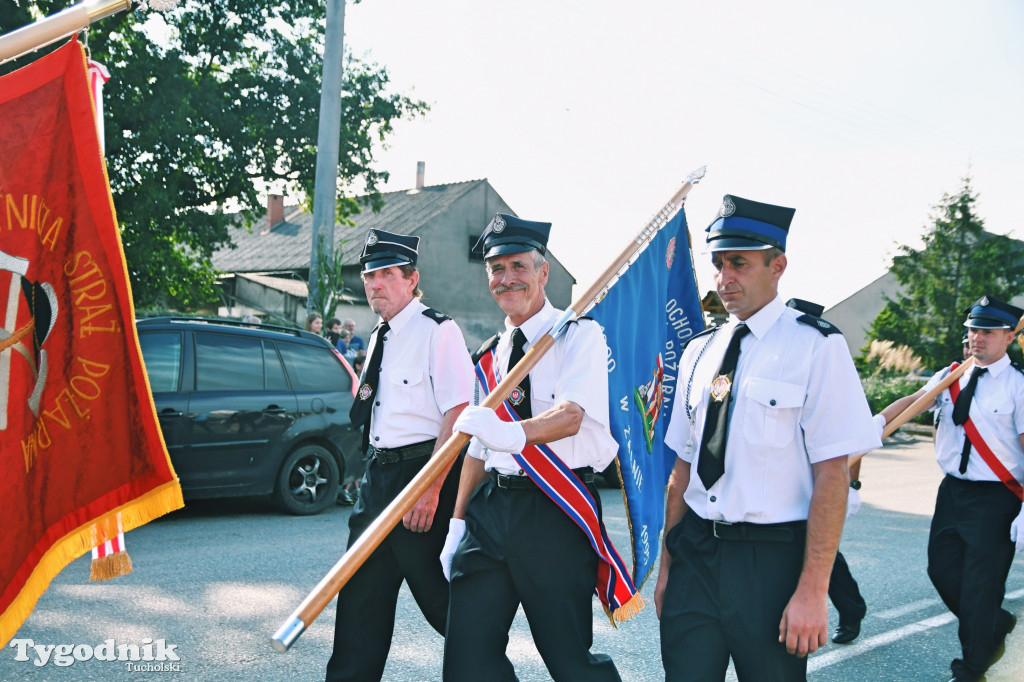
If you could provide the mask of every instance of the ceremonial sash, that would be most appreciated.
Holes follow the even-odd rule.
[[[596,590],[607,615],[613,624],[626,620],[640,612],[644,607],[643,599],[637,592],[629,573],[609,538],[599,515],[596,502],[586,487],[567,465],[545,444],[526,446],[521,454],[511,453],[514,459],[534,483],[577,524],[585,534],[599,558]],[[482,356],[476,366],[476,374],[486,396],[499,384],[495,350],[491,349]],[[495,411],[503,421],[521,421],[506,399]]]
[[[973,421],[969,416],[963,427],[967,436],[975,450],[979,453],[984,461],[1008,489],[1024,502],[1024,486],[1015,479],[985,442]],[[955,381],[948,387],[954,405],[960,392],[959,381]],[[950,370],[955,370],[960,364],[954,362]]]

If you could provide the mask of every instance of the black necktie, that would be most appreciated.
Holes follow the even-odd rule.
[[[966,423],[969,415],[970,406],[977,384],[979,377],[987,372],[987,368],[980,368],[976,367],[964,389],[960,392],[954,404],[952,419],[954,425],[961,426]],[[965,435],[965,439],[961,455],[959,470],[962,475],[966,472],[972,442]]]
[[[698,465],[698,473],[706,490],[710,489],[725,472],[724,461],[727,440],[730,408],[733,398],[733,381],[740,351],[740,341],[750,330],[745,324],[740,324],[734,330],[733,335],[711,387],[712,400],[709,404],[702,436]]]
[[[532,417],[531,393],[530,378],[528,374],[513,391],[509,399],[517,415],[524,420]],[[518,326],[512,333],[512,349],[510,355],[506,374],[512,370],[525,354],[524,348],[526,341],[525,335]]]
[[[376,329],[376,338],[373,351],[364,369],[362,382],[350,410],[350,419],[353,426],[362,428],[362,452],[366,452],[369,438],[370,420],[374,403],[378,404],[377,395],[385,337],[390,328],[388,322],[382,322]]]

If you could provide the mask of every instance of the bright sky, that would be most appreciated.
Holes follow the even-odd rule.
[[[432,104],[425,118],[399,124],[377,166],[393,174],[387,192],[414,186],[416,161],[425,161],[427,185],[486,177],[521,218],[552,221],[551,250],[586,287],[694,169],[707,163],[709,176],[692,190],[687,204],[701,293],[713,287],[709,256],[702,253],[705,232],[725,193],[797,208],[788,243],[789,266],[779,292],[832,306],[885,272],[898,244],[918,245],[934,205],[969,172],[980,195],[978,209],[989,231],[1024,238],[1024,40],[1024,4],[1017,0],[693,1],[675,0],[367,0],[346,6],[346,47],[387,67],[396,89]]]

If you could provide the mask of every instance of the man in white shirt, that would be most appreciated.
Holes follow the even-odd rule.
[[[620,680],[609,656],[592,654],[592,600],[598,580],[598,557],[580,526],[540,488],[535,477],[516,458],[533,446],[549,447],[574,483],[585,488],[597,503],[596,515],[600,516],[599,497],[593,483],[595,470],[604,470],[618,450],[609,432],[606,362],[607,349],[599,326],[591,320],[581,320],[560,337],[509,397],[513,421],[502,421],[494,411],[481,407],[467,407],[454,429],[473,436],[463,468],[456,507],[441,562],[450,573],[451,597],[444,661],[445,681],[515,680],[514,668],[505,653],[509,628],[521,603],[539,651],[554,681]],[[499,214],[481,236],[491,293],[506,315],[505,329],[478,352],[478,381],[502,378],[547,331],[562,314],[545,297],[549,266],[544,257],[550,225]]]
[[[667,680],[723,680],[731,656],[739,679],[760,681],[805,679],[806,655],[827,643],[827,588],[843,525],[849,482],[847,458],[880,446],[852,359],[839,331],[826,321],[786,306],[778,295],[778,282],[786,268],[785,243],[794,210],[726,195],[718,216],[707,229],[717,291],[731,318],[725,325],[694,336],[685,348],[679,369],[676,402],[664,441],[679,454],[666,491],[666,533],[654,600],[661,620],[661,649]]]
[[[361,256],[363,283],[369,305],[381,317],[370,338],[370,350],[350,416],[354,427],[362,427],[364,450],[369,456],[358,499],[349,520],[349,548],[451,435],[453,423],[473,396],[473,370],[462,333],[453,320],[421,303],[417,263],[419,238],[370,229]],[[432,628],[444,635],[448,603],[448,584],[437,562],[457,495],[458,463],[432,485],[339,593],[333,654],[327,665],[327,680],[381,680],[392,638],[397,598],[404,579]]]
[[[1006,636],[1016,624],[1016,617],[1002,607],[1005,584],[1015,551],[1024,550],[1024,513],[1020,510],[1024,464],[1024,374],[1009,358],[1006,351],[1014,339],[1016,326],[1024,310],[985,295],[966,310],[967,339],[974,366],[921,411],[936,410],[936,459],[946,475],[939,487],[928,545],[928,574],[944,603],[958,618],[962,657],[951,661],[952,680],[977,681],[1003,651]],[[876,418],[879,430],[947,376],[956,364],[935,374],[924,388],[887,406]]]

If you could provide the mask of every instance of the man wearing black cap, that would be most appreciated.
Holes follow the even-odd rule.
[[[419,238],[370,229],[361,256],[363,284],[369,306],[381,317],[370,338],[369,353],[350,415],[354,427],[362,427],[363,449],[369,456],[358,499],[349,520],[349,547],[422,468],[433,453],[451,436],[453,423],[473,396],[473,370],[460,329],[449,317],[420,303],[419,274],[416,269]],[[393,633],[396,601],[404,579],[430,625],[444,635],[448,602],[448,585],[437,561],[457,494],[458,471],[439,477],[344,587],[338,597],[334,650],[327,666],[327,680],[381,680]]]
[[[674,409],[664,442],[679,454],[666,491],[666,534],[654,599],[661,622],[661,649],[667,680],[723,680],[731,657],[740,680],[790,680],[806,678],[806,656],[827,641],[827,590],[843,524],[849,487],[847,458],[881,446],[848,348],[835,327],[820,318],[786,306],[776,292],[786,267],[785,242],[794,210],[725,195],[719,214],[707,230],[718,295],[731,315],[727,324],[694,336],[683,351]]]
[[[953,680],[978,680],[1003,651],[1006,636],[1016,624],[1016,617],[1002,607],[1006,579],[1016,550],[1024,550],[1024,513],[1021,509],[1024,464],[1024,373],[1011,362],[1006,351],[1014,339],[1016,326],[1024,310],[985,295],[966,310],[969,346],[975,365],[940,395],[929,409],[937,411],[936,458],[946,475],[939,487],[928,545],[928,574],[944,603],[958,619],[962,658],[952,660]],[[949,374],[955,364],[935,374],[922,390],[893,402],[875,417],[879,430]]]
[[[554,681],[620,680],[611,658],[589,653],[592,642],[592,601],[598,579],[598,558],[581,528],[538,485],[534,472],[525,472],[518,462],[531,447],[550,447],[574,478],[598,501],[593,470],[604,470],[618,450],[609,432],[606,362],[607,349],[599,326],[589,319],[571,325],[508,398],[510,421],[503,421],[492,409],[468,406],[454,426],[456,430],[473,436],[463,470],[455,512],[441,561],[451,578],[451,599],[444,657],[445,681],[515,680],[514,668],[506,655],[508,630],[521,603],[538,649]],[[550,224],[527,221],[499,213],[481,236],[491,294],[506,315],[505,329],[478,351],[477,374],[485,391],[493,378],[502,378],[562,314],[545,297],[549,268],[544,256]]]

